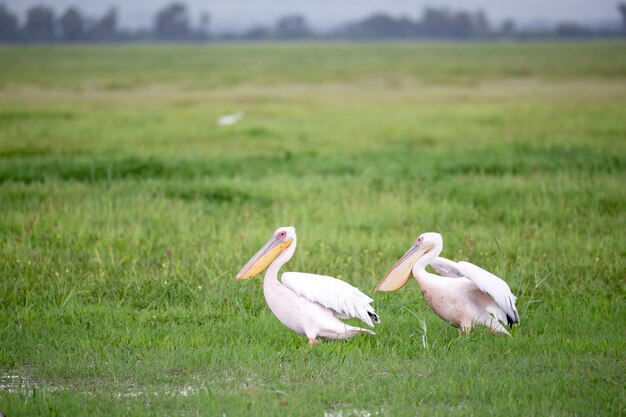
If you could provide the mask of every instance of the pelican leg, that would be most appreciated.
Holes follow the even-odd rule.
[[[467,327],[463,326],[458,326],[457,329],[459,333],[459,336],[467,336],[470,332],[472,327],[471,326]]]
[[[508,336],[510,336],[510,334],[507,330],[499,321],[495,320],[488,324],[487,323],[488,328],[493,332],[497,334],[504,334]]]
[[[498,334],[504,334],[510,337],[510,333],[507,330],[501,323],[493,314],[489,314],[489,316],[477,321],[477,322],[482,324],[486,326],[491,332]]]

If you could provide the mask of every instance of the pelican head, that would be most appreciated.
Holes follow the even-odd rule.
[[[440,254],[443,247],[442,237],[439,233],[429,232],[420,235],[411,247],[396,263],[387,273],[377,286],[374,291],[394,291],[405,285],[408,281],[411,275],[412,269],[417,261],[426,256],[434,258]]]
[[[239,272],[236,277],[236,280],[248,279],[256,276],[266,269],[272,261],[295,241],[296,238],[295,227],[280,227],[275,232],[271,239],[255,254]]]

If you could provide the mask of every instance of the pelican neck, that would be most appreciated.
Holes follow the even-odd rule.
[[[278,273],[281,267],[290,260],[293,255],[295,251],[297,242],[295,236],[292,242],[287,249],[282,252],[270,265],[267,269],[265,274],[264,281],[267,282],[278,282]]]

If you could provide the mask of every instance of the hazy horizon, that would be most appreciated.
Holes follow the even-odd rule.
[[[338,4],[334,1],[324,0],[293,0],[289,2],[278,0],[267,0],[263,2],[247,2],[243,0],[218,0],[214,1],[192,0],[181,0],[188,6],[193,25],[197,23],[199,15],[207,11],[211,16],[210,30],[215,32],[236,31],[259,25],[271,25],[278,17],[290,14],[299,14],[305,16],[314,30],[327,30],[349,21],[359,19],[376,12],[380,12],[417,18],[425,6],[444,7],[454,10],[463,10],[474,11],[480,9],[486,13],[491,22],[497,24],[510,17],[523,27],[549,26],[557,22],[568,21],[592,26],[611,24],[620,25],[620,19],[617,9],[618,0],[554,0],[547,4],[540,0],[517,1],[505,3],[500,0],[470,0],[466,1],[444,0],[397,0],[393,1],[371,0],[345,0]],[[150,28],[155,12],[173,1],[128,0],[124,2],[93,0],[3,0],[4,4],[23,19],[27,9],[37,4],[51,5],[58,14],[70,6],[76,6],[90,17],[98,17],[114,6],[118,9],[120,27],[129,29]]]

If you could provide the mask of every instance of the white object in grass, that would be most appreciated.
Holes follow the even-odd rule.
[[[227,126],[232,125],[236,123],[241,120],[244,116],[244,112],[238,112],[236,113],[222,116],[217,119],[217,125],[220,126]]]

